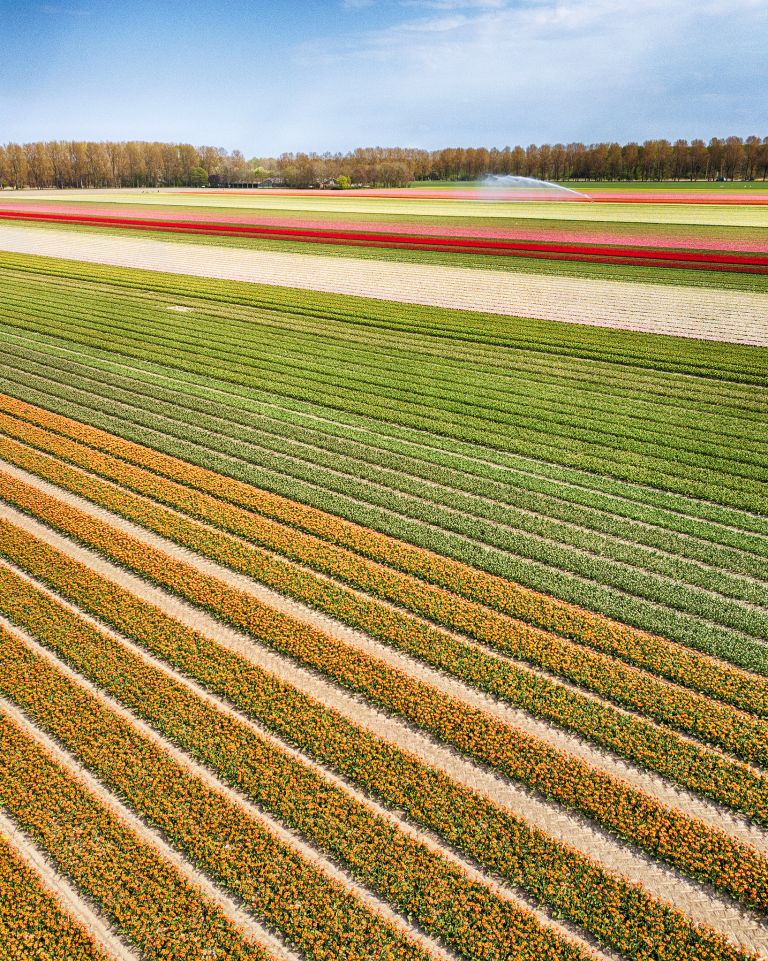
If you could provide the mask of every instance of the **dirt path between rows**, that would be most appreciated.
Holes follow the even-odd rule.
[[[245,936],[267,948],[280,961],[302,961],[299,957],[287,948],[199,869],[184,858],[153,829],[113,794],[85,767],[74,756],[34,723],[9,700],[0,696],[0,711],[12,719],[27,735],[35,740],[71,775],[75,775],[98,800],[119,817],[143,842],[152,846],[169,862],[186,881],[201,891]],[[26,641],[32,640],[29,635],[2,619],[5,627]]]
[[[133,656],[177,682],[203,701],[231,719],[238,725],[277,747],[281,752],[298,761],[349,795],[360,805],[459,868],[474,881],[487,887],[501,900],[514,902],[520,907],[534,913],[543,925],[554,928],[563,938],[581,943],[585,950],[593,952],[601,961],[615,961],[618,957],[609,950],[601,949],[582,931],[566,920],[554,918],[523,893],[486,875],[443,842],[439,837],[409,821],[364,794],[350,781],[283,740],[230,704],[140,646],[134,641],[95,618],[53,591],[44,584],[1,557],[0,564],[12,570],[15,574],[118,643]],[[72,671],[72,677],[82,684],[84,677]],[[42,654],[45,649],[35,644],[35,650]],[[132,709],[126,714],[135,719],[135,713]],[[418,930],[411,926],[411,934]]]
[[[108,709],[133,726],[143,736],[152,742],[188,773],[225,798],[237,807],[241,815],[259,824],[320,871],[346,887],[375,914],[379,915],[401,933],[419,942],[429,956],[439,961],[455,961],[454,957],[418,931],[415,926],[408,923],[384,902],[357,883],[353,878],[293,832],[285,827],[269,814],[262,811],[239,791],[226,783],[164,736],[156,731],[134,713],[74,670],[25,632],[12,628],[34,652],[45,659],[58,671],[74,683],[86,689]],[[287,961],[297,957],[272,937],[269,947]]]
[[[653,797],[765,851],[768,851],[768,832],[714,802],[705,799],[668,780],[553,724],[497,699],[429,665],[327,615],[175,543],[15,466],[0,461],[0,470],[86,513],[191,566],[196,570],[219,579],[232,588],[247,593],[258,601],[367,654],[459,700],[483,711],[510,725],[542,739],[555,748],[578,757],[597,768],[624,780]],[[0,516],[6,516],[19,526],[37,523],[0,503]],[[121,571],[122,576],[134,578],[122,585],[137,593],[136,578]],[[50,540],[51,533],[42,528],[39,536]],[[495,652],[482,647],[489,657],[500,657]],[[90,566],[89,551],[80,559]],[[323,575],[316,575],[330,584],[333,580]]]

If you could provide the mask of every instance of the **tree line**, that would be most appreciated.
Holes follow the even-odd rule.
[[[251,166],[240,151],[228,152],[221,148],[183,144],[137,141],[120,142],[49,141],[20,144],[12,143],[0,146],[0,184],[13,187],[111,187],[206,186],[212,173],[226,182],[242,180],[252,175]]]
[[[14,187],[148,187],[251,183],[271,178],[293,187],[366,185],[389,187],[406,185],[415,181],[472,181],[491,175],[520,175],[549,180],[616,180],[635,181],[745,179],[765,180],[768,176],[768,137],[733,137],[705,140],[647,140],[642,143],[550,144],[494,148],[447,148],[435,151],[407,148],[360,148],[348,153],[284,153],[278,157],[246,159],[242,153],[213,147],[138,141],[119,142],[55,141],[0,145],[0,185]]]
[[[353,184],[400,186],[415,181],[474,181],[490,175],[517,175],[549,180],[605,180],[656,181],[667,180],[766,179],[768,175],[768,137],[751,136],[744,139],[735,136],[708,140],[648,140],[642,143],[550,144],[494,148],[447,148],[435,151],[397,148],[362,148],[347,154],[286,154],[259,162],[263,167],[275,170],[291,186],[307,186],[345,177]]]

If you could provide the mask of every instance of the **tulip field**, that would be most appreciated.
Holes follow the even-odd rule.
[[[3,192],[0,196],[0,961],[766,961],[768,945],[768,193],[598,188],[583,202],[488,200],[457,190],[306,192]]]

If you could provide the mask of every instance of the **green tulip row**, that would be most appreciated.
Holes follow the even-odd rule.
[[[731,574],[716,563],[706,564],[627,542],[625,533],[610,537],[584,530],[579,523],[567,524],[470,493],[448,490],[428,479],[409,476],[393,466],[370,465],[355,455],[349,456],[290,439],[291,428],[271,432],[248,426],[241,415],[230,421],[159,399],[155,390],[142,394],[132,386],[120,388],[94,372],[88,377],[50,370],[50,361],[39,363],[26,359],[6,360],[2,384],[12,391],[49,393],[67,404],[97,412],[108,404],[112,416],[197,443],[200,449],[259,463],[278,473],[289,474],[370,506],[397,514],[429,536],[429,527],[440,526],[450,536],[477,541],[515,557],[506,563],[528,581],[546,578],[549,567],[577,587],[585,579],[611,591],[622,590],[637,604],[669,607],[676,619],[687,616],[707,619],[726,628],[768,637],[768,618],[756,609],[768,606],[768,586],[762,581],[764,560],[744,553],[745,569]]]
[[[625,500],[603,496],[571,485],[555,484],[517,467],[512,477],[490,464],[457,457],[449,452],[386,436],[372,429],[353,428],[339,421],[322,420],[310,414],[246,396],[242,391],[213,390],[202,383],[189,383],[158,370],[122,367],[118,361],[60,347],[4,332],[6,352],[5,378],[20,385],[20,375],[27,372],[44,375],[50,387],[64,384],[101,394],[108,389],[119,401],[144,406],[149,400],[170,416],[207,416],[220,425],[236,424],[258,429],[261,438],[280,437],[322,453],[338,456],[343,464],[349,460],[370,473],[377,468],[389,478],[403,477],[403,483],[433,480],[439,467],[440,486],[454,496],[473,495],[508,509],[519,526],[528,517],[562,535],[574,525],[596,538],[602,535],[622,539],[638,549],[653,548],[732,573],[761,577],[764,566],[760,558],[746,551],[742,537],[737,543],[729,529],[685,525],[680,516],[671,512],[645,511]],[[739,421],[730,417],[723,422],[737,443],[757,443],[752,434],[739,436]],[[768,546],[749,541],[748,546],[761,556],[768,555]],[[673,419],[675,408],[665,409],[664,416]],[[699,419],[706,425],[706,414],[702,412]],[[718,430],[717,424],[704,430]]]
[[[108,285],[115,295],[155,300],[186,295],[203,309],[213,304],[217,309],[232,307],[332,320],[345,320],[361,329],[385,329],[407,334],[425,334],[460,343],[531,351],[540,358],[565,357],[616,363],[626,368],[658,372],[661,377],[675,377],[679,371],[711,380],[734,383],[743,396],[750,397],[749,384],[768,384],[760,358],[748,347],[724,343],[698,341],[691,344],[667,337],[590,327],[574,329],[544,321],[430,307],[335,294],[118,267],[19,254],[3,251],[0,268],[17,283],[47,277],[47,283],[65,285],[91,294]]]
[[[90,398],[88,406],[66,400],[73,390],[30,375],[18,374],[15,380],[0,375],[1,388],[27,400],[54,409],[143,443],[314,506],[490,573],[609,616],[671,640],[765,673],[768,669],[765,645],[757,638],[768,633],[768,619],[758,604],[765,593],[765,585],[741,575],[722,575],[722,594],[712,570],[681,562],[682,574],[705,586],[687,585],[679,578],[669,576],[671,560],[660,555],[648,566],[665,568],[666,575],[642,568],[643,558],[637,557],[631,564],[608,555],[634,553],[622,543],[592,553],[533,533],[517,532],[442,507],[423,498],[407,496],[385,486],[369,483],[301,459],[200,430],[185,420],[176,421],[145,411],[112,400],[108,389],[101,398]],[[750,599],[748,605],[725,594],[730,593]],[[39,391],[31,382],[36,380],[45,386]],[[566,539],[582,541],[582,533]]]
[[[760,496],[759,484],[750,483],[743,479],[730,491],[725,479],[718,476],[719,483],[715,485],[711,474],[707,475],[706,464],[697,469],[692,467],[687,470],[689,478],[680,492],[709,497],[716,502],[725,501],[748,506],[750,498],[758,498],[754,505],[759,508]],[[528,453],[532,443],[542,456],[589,470],[593,469],[602,470],[605,465],[602,443],[599,439],[594,454],[581,451],[580,445],[566,444],[553,445],[550,452],[546,439],[527,442],[522,438],[518,441],[510,438],[509,432],[503,432],[495,439],[502,449],[519,447],[521,452]],[[360,400],[341,398],[339,388],[315,389],[303,381],[292,390],[281,389],[282,377],[276,377],[275,388],[280,392],[324,399],[333,407],[342,407],[364,413],[381,408],[381,403],[372,405],[367,393]],[[685,470],[665,472],[662,464],[648,470],[634,463],[634,456],[626,455],[610,469],[617,475],[658,485],[662,476],[672,490],[678,489],[684,481]],[[156,316],[143,331],[128,332],[132,324],[123,312],[124,337],[115,331],[109,335],[111,348],[115,353],[151,350],[151,341],[157,337],[158,326]],[[57,336],[89,342],[92,312],[89,308],[82,334],[78,334],[72,323],[62,329],[58,310],[53,312],[51,331]],[[463,439],[488,442],[489,428],[473,428],[469,423],[462,425],[447,419],[442,430]],[[401,423],[431,430],[437,411],[433,407],[427,416],[423,407],[411,414],[400,409],[396,418]],[[161,348],[164,362],[185,367],[188,363],[199,364],[194,360],[187,361],[180,355],[185,353],[186,335],[179,340],[179,350],[174,352],[170,343]],[[240,371],[225,363],[224,379],[249,379],[251,368]],[[214,358],[206,356],[199,365],[204,373],[210,370]],[[171,328],[173,320],[166,315],[163,319],[162,329]],[[103,341],[103,337],[91,335],[90,342]],[[137,338],[146,345],[140,349],[136,342]],[[23,327],[26,322],[18,316],[18,323]],[[16,311],[7,321],[11,324],[16,316]],[[345,317],[346,323],[354,323],[354,319]],[[132,310],[128,314],[133,317],[136,311]]]
[[[664,640],[460,563],[300,503],[254,487],[239,481],[7,396],[0,396],[0,410],[34,425],[146,469],[198,491],[211,494],[328,542],[325,546],[314,540],[312,554],[319,562],[332,545],[343,548],[443,589],[554,633],[571,637],[585,645],[747,710],[768,716],[768,681],[736,669]],[[63,440],[30,433],[30,429],[4,418],[3,430],[55,453],[54,443]],[[105,476],[114,477],[114,471],[102,466],[90,450],[78,456],[73,448],[68,448],[68,458],[76,463],[90,456],[89,469],[104,470]],[[427,609],[417,611],[459,630],[467,630],[467,622],[457,623]],[[377,576],[361,585],[370,590],[373,583],[383,584],[387,575],[379,566]],[[306,553],[301,561],[315,566]],[[117,466],[130,479],[130,470]]]
[[[166,316],[160,326],[155,315],[142,323],[135,310],[121,311],[114,305],[116,324],[100,323],[93,310],[85,312],[80,324],[72,318],[63,329],[61,309],[51,308],[49,317],[38,307],[25,316],[22,303],[0,307],[0,319],[12,329],[38,331],[70,342],[96,346],[108,341],[111,353],[164,362],[172,369],[217,376],[226,382],[270,388],[275,394],[324,404],[330,408],[386,420],[457,440],[490,445],[502,450],[525,455],[534,452],[537,457],[589,472],[596,472],[759,513],[767,504],[760,482],[762,466],[736,463],[726,452],[722,458],[714,457],[710,468],[704,459],[699,463],[685,463],[679,455],[651,456],[638,441],[635,450],[619,450],[598,431],[591,437],[581,428],[572,439],[553,437],[553,431],[528,429],[468,415],[461,416],[437,406],[387,400],[374,383],[350,388],[345,377],[333,376],[340,363],[327,362],[330,372],[316,379],[303,370],[307,359],[302,355],[302,378],[291,377],[289,370],[266,371],[240,354],[229,356],[213,347],[195,346],[191,330],[173,337],[173,320]]]
[[[308,324],[292,316],[258,315],[259,346],[253,346],[253,315],[241,325],[228,315],[226,327],[219,316],[197,312],[192,329],[185,318],[168,318],[160,331],[156,325],[158,307],[146,302],[136,304],[128,321],[117,305],[96,296],[81,295],[76,304],[49,291],[44,300],[37,296],[35,316],[39,321],[66,310],[70,330],[97,330],[112,338],[117,328],[134,334],[147,344],[169,343],[175,355],[194,350],[237,369],[259,367],[266,379],[278,375],[282,386],[297,390],[330,384],[342,395],[372,394],[381,407],[396,412],[401,406],[429,408],[434,418],[486,422],[495,429],[514,426],[531,444],[547,448],[559,435],[582,443],[668,461],[672,459],[691,466],[757,477],[754,468],[764,464],[761,437],[754,437],[754,448],[736,450],[721,441],[722,427],[714,427],[698,436],[699,425],[675,423],[675,415],[645,418],[627,416],[608,393],[604,402],[591,383],[587,401],[575,391],[531,381],[529,364],[523,363],[517,377],[492,354],[479,357],[465,348],[461,353],[464,363],[431,347],[423,338],[399,341],[396,349],[386,336],[344,332],[343,336],[320,322]],[[8,291],[2,316],[22,317],[29,312],[29,290]],[[300,378],[288,357],[293,350],[304,357]]]
[[[79,446],[53,435],[35,436],[39,432],[29,426],[18,433],[69,459],[116,478],[119,482],[214,524],[261,541],[269,550],[247,546],[229,535],[212,530],[126,492],[90,478],[0,438],[1,456],[183,545],[315,607],[469,683],[608,748],[644,766],[764,822],[768,821],[768,785],[751,769],[656,726],[485,653],[473,645],[390,606],[308,573],[274,556],[272,550],[296,556],[295,542],[301,538],[295,529],[271,526],[260,517],[90,450],[82,458]],[[646,708],[681,727],[700,732],[749,759],[764,760],[767,723],[713,701],[661,683],[633,669],[616,664],[562,639],[521,625],[443,591],[432,590],[402,575],[311,540],[305,553],[298,551],[298,560],[369,588],[377,586],[389,599],[464,630],[514,656],[523,657],[578,682],[584,679],[618,701],[622,692],[633,708]],[[360,583],[368,565],[369,582]]]

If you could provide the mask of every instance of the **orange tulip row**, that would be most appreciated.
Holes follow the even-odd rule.
[[[3,548],[16,563],[63,592],[64,584],[78,604],[243,710],[285,740],[290,741],[438,834],[459,850],[562,915],[586,928],[594,937],[636,961],[724,961],[742,956],[715,933],[695,926],[683,916],[571,848],[564,846],[402,750],[364,731],[234,653],[224,649],[53,548],[6,524]],[[5,567],[0,567],[0,610],[92,680],[238,786],[243,791],[348,864],[373,886],[390,885],[385,896],[406,911],[409,906],[424,928],[430,928],[418,906],[425,898],[433,914],[432,929],[454,923],[452,941],[460,947],[465,936],[472,936],[474,956],[485,957],[500,936],[514,947],[514,912],[506,918],[496,905],[486,918],[496,929],[492,938],[483,929],[487,921],[459,922],[463,911],[479,904],[477,889],[457,882],[433,855],[414,857],[416,848],[319,776],[236,722],[228,720],[165,675],[40,592]],[[543,953],[542,940],[528,922],[528,943]],[[410,887],[424,871],[428,876],[419,895]],[[388,873],[394,857],[396,872]]]
[[[82,763],[193,862],[234,893],[271,928],[276,929],[308,959],[334,961],[377,958],[425,961],[432,955],[359,898],[357,894],[327,874],[236,803],[172,757],[161,746],[15,636],[6,632],[0,646],[0,689],[36,723],[63,744]]]
[[[487,573],[316,509],[259,489],[238,480],[213,472],[11,397],[0,395],[0,410],[67,437],[205,493],[213,495],[354,552],[460,596],[602,652],[749,711],[768,717],[768,681],[695,651]]]
[[[316,577],[262,549],[246,545],[226,533],[214,531],[122,489],[93,478],[0,436],[0,455],[173,540],[367,632],[479,688],[576,733],[761,822],[768,822],[768,782],[749,767],[667,730],[488,654],[447,632],[326,579]],[[706,730],[714,740],[751,760],[763,760],[768,750],[768,726],[764,721],[698,695],[666,685],[631,668],[605,662],[601,684],[610,692],[624,690],[635,709],[644,706],[643,691],[652,686],[656,716],[675,719],[678,711],[684,716],[678,726]],[[155,494],[176,508],[192,511],[209,523],[217,522],[244,535],[259,527],[260,517],[121,463],[101,464],[105,456],[48,435],[30,438],[67,457],[106,470],[147,495]],[[547,635],[477,605],[478,611],[468,613],[468,632],[496,642],[507,654],[518,655],[522,649],[549,670],[582,654],[596,658],[602,657],[552,635]],[[281,537],[289,542],[305,535],[277,525],[268,546],[279,549]],[[389,599],[406,603],[411,593],[437,590],[413,581]],[[447,607],[471,604],[440,591]],[[369,562],[359,558],[359,565],[345,564],[353,577]],[[572,680],[579,680],[577,671],[562,671]],[[392,577],[407,580],[405,575],[389,571]],[[0,490],[8,482],[0,477]]]
[[[496,961],[512,951],[518,957],[584,958],[580,952],[564,945],[552,930],[543,928],[531,912],[498,897],[484,885],[471,881],[464,872],[366,807],[343,790],[270,740],[205,701],[184,686],[13,573],[0,566],[0,610],[55,653],[258,804],[348,867],[359,880],[451,947],[478,960]]]
[[[6,838],[0,832],[0,941],[1,955],[4,961],[108,961],[88,931],[67,914],[53,894],[47,890],[38,875],[18,854]]]
[[[5,715],[0,715],[0,802],[21,827],[38,843],[82,892],[98,903],[113,923],[137,946],[148,961],[197,961],[204,957],[217,961],[269,961],[273,955],[243,936],[212,902],[186,880],[150,845],[139,838],[120,818],[84,787],[81,781],[63,769],[48,753]],[[0,627],[0,650],[4,651],[11,635]]]
[[[323,578],[312,577],[306,566],[379,596],[421,616],[474,637],[516,659],[522,659],[630,708],[759,764],[768,762],[768,722],[681,688],[559,636],[538,629],[469,600],[213,496],[200,492],[52,433],[0,414],[0,428],[27,444],[121,484],[124,491],[53,463],[0,434],[0,455],[195,550],[208,555],[280,591],[397,646],[410,646],[412,653],[448,671],[462,670],[464,679],[582,733],[644,765],[659,769],[673,743],[677,754],[691,756],[694,769],[703,754],[689,743],[676,737],[659,747],[657,732],[646,724],[516,668],[486,657],[449,634]],[[226,534],[216,538],[204,527],[179,521],[175,514],[150,506],[127,491],[135,491],[251,542],[250,550]],[[706,770],[700,778],[686,781],[686,786],[705,793],[721,784],[721,776]],[[610,728],[634,730],[634,740],[615,739]],[[521,679],[517,691],[510,681],[493,682],[494,673]],[[303,564],[302,571],[274,556],[275,552]],[[482,660],[482,668],[467,675],[469,659]],[[724,803],[732,803],[732,792],[715,796]],[[679,763],[674,771],[660,772],[679,778]],[[573,726],[563,702],[570,702]],[[547,695],[558,702],[548,709]]]
[[[1,480],[2,496],[113,560],[253,636],[257,641],[314,669],[385,710],[403,718],[470,756],[569,808],[577,810],[619,836],[694,877],[705,880],[747,904],[768,909],[768,864],[761,854],[723,832],[662,803],[628,783],[528,733],[444,693],[366,653],[258,601],[252,594],[237,590],[226,583],[32,487],[7,477]]]

